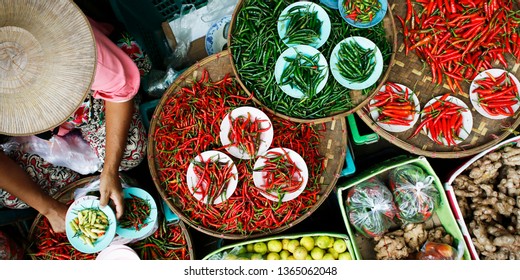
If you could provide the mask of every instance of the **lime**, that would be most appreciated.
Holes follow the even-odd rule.
[[[292,240],[290,240],[287,246],[287,250],[292,253],[294,253],[294,251],[300,244],[298,240],[294,239]]]
[[[238,258],[236,255],[232,254],[228,254],[222,259],[227,260],[237,260]]]
[[[330,253],[326,253],[325,255],[324,253],[322,260],[335,260],[332,254]]]
[[[297,260],[305,260],[308,254],[308,251],[304,248],[306,247],[301,246],[297,246],[294,251],[293,254],[294,258]]]
[[[281,251],[282,251],[283,246],[281,241],[279,240],[273,239],[275,240],[269,240],[267,244],[267,247],[269,252],[273,252],[277,253]]]
[[[288,250],[287,246],[290,241],[289,239],[282,239],[282,249],[284,250]]]
[[[267,254],[266,259],[267,260],[281,260],[281,256],[277,253],[273,252],[271,252]]]
[[[256,242],[254,245],[253,250],[254,248],[254,252],[261,254],[263,254],[267,253],[267,245],[263,242]]]
[[[287,260],[296,260],[294,256],[292,255],[291,255],[287,257]]]
[[[253,260],[263,260],[263,258],[262,254],[256,253],[255,253],[251,255],[250,259]]]
[[[329,248],[328,250],[328,254],[329,253],[335,258],[333,259],[338,259],[338,257],[339,253],[333,248]]]
[[[334,241],[333,247],[336,252],[341,253],[345,252],[347,250],[347,246],[345,241],[343,239],[339,239],[339,238]]]
[[[315,260],[320,260],[322,259],[324,254],[325,254],[324,250],[318,247],[314,247],[311,251],[310,253],[311,257]]]
[[[340,253],[338,257],[338,260],[352,260],[351,254],[348,252],[343,252],[345,253]]]
[[[248,244],[247,243],[246,248],[247,252],[254,252],[254,244],[252,243]]]
[[[315,242],[317,246],[323,249],[325,249],[329,248],[329,246],[333,244],[333,240],[328,236],[319,236],[316,240]]]
[[[305,236],[300,239],[300,245],[301,245],[307,249],[307,251],[311,251],[314,248],[315,244],[314,239],[310,236]]]
[[[285,250],[282,250],[279,254],[281,259],[283,260],[287,260],[287,258],[291,255],[289,251]]]

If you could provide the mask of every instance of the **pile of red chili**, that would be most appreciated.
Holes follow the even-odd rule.
[[[488,76],[475,81],[478,87],[474,91],[477,95],[479,104],[485,112],[492,116],[513,116],[514,114],[513,106],[519,102],[518,95],[518,87],[514,81],[507,72],[503,72],[499,77],[495,77],[487,71],[486,73]]]
[[[230,180],[236,176],[232,171],[233,164],[229,162],[221,163],[219,158],[209,158],[206,160],[200,160],[202,161],[194,160],[193,163],[193,170],[198,179],[198,180],[193,189],[194,193],[201,195],[201,200],[211,204],[220,196],[226,197],[226,189]]]
[[[450,95],[447,93],[425,108],[422,113],[424,116],[420,124],[409,138],[415,137],[424,126],[431,136],[434,142],[440,145],[444,145],[441,139],[445,139],[447,146],[456,145],[456,140],[463,140],[460,136],[461,132],[463,129],[463,119],[462,112],[468,109],[446,100]]]
[[[282,148],[284,152],[270,151],[259,157],[265,159],[264,164],[260,169],[254,171],[262,172],[262,177],[264,181],[264,186],[256,186],[261,189],[266,196],[271,196],[275,199],[282,199],[284,194],[295,192],[302,186],[303,182],[302,173],[287,151]],[[273,196],[272,192],[278,194]]]
[[[297,198],[280,205],[262,196],[253,183],[252,174],[255,159],[247,160],[240,160],[236,162],[239,175],[237,189],[229,199],[218,205],[208,205],[194,198],[188,190],[186,180],[186,170],[192,158],[202,152],[219,148],[220,122],[227,113],[240,106],[251,105],[251,97],[247,97],[236,80],[228,75],[218,81],[211,81],[208,72],[204,69],[201,78],[181,88],[166,100],[157,118],[157,124],[153,136],[155,157],[153,159],[158,175],[158,180],[173,203],[174,208],[195,226],[199,226],[222,233],[229,233],[246,235],[259,232],[267,232],[293,222],[311,209],[317,201],[321,188],[317,180],[323,170],[323,159],[318,150],[320,139],[319,133],[313,126],[306,124],[299,124],[269,115],[276,133],[273,140],[273,147],[286,147],[295,151],[303,157],[307,164],[311,180],[302,194]]]
[[[136,251],[136,252],[142,260],[189,260],[190,256],[187,248],[187,242],[182,229],[179,223],[168,223],[164,218],[156,231],[150,236],[140,241],[133,243],[127,245]]]
[[[386,82],[384,90],[377,93],[373,98],[376,102],[368,105],[379,112],[379,116],[376,121],[382,123],[392,125],[399,125],[408,126],[414,118],[416,113],[416,105],[413,100],[407,87],[403,90],[401,86],[391,82]]]
[[[429,65],[432,73],[432,82],[442,85],[443,77],[453,92],[457,89],[464,93],[460,85],[461,81],[474,79],[480,71],[492,68],[492,63],[497,61],[507,68],[508,64],[504,55],[511,54],[520,62],[520,13],[513,8],[514,0],[462,0],[458,1],[438,0],[416,0],[419,12],[415,11],[411,0],[407,0],[407,12],[405,18],[397,16],[403,27],[404,42],[407,55],[409,51],[415,51],[418,56]]]
[[[151,211],[150,204],[144,199],[134,195],[130,194],[131,198],[124,198],[124,210],[123,215],[118,222],[119,226],[122,228],[132,228],[138,231],[147,225],[146,220],[150,215]]]
[[[142,260],[170,259],[189,260],[190,256],[187,247],[187,242],[182,228],[179,223],[168,223],[162,218],[162,222],[156,231],[150,236],[145,239],[127,245],[136,251]],[[97,257],[98,253],[89,254],[83,253],[75,249],[69,242],[65,233],[55,233],[50,225],[47,218],[42,217],[38,220],[31,238],[31,254],[35,259],[44,260],[93,260]]]
[[[35,226],[32,238],[32,251],[31,255],[36,259],[43,260],[92,260],[96,258],[97,254],[85,254],[75,249],[70,243],[65,233],[55,233],[52,228],[47,218],[42,217]]]
[[[246,117],[242,116],[232,119],[231,114],[229,115],[229,119],[231,124],[231,128],[229,132],[229,139],[231,143],[227,147],[233,146],[237,147],[252,156],[256,155],[259,147],[261,139],[260,140],[261,133],[268,131],[270,128],[270,126],[262,128],[262,124],[269,121],[256,118],[252,118],[251,114],[248,112]]]

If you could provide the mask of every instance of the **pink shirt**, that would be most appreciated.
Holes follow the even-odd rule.
[[[94,92],[92,97],[114,102],[122,102],[130,100],[137,94],[140,83],[140,74],[136,65],[131,58],[104,34],[101,30],[106,30],[106,28],[93,20],[89,18],[90,23],[92,27],[95,39],[97,52],[97,61],[95,77],[91,88]]]

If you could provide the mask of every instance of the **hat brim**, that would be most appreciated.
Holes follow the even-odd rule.
[[[95,75],[96,57],[95,39],[88,20],[76,4],[68,0],[41,1],[37,0],[0,0],[0,18],[2,19],[0,29],[0,134],[11,135],[31,135],[50,130],[67,120],[85,99],[90,90]]]

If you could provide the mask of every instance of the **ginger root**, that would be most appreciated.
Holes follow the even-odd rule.
[[[502,156],[504,165],[514,166],[519,165],[520,165],[520,148],[518,147],[508,146],[503,149]]]
[[[502,163],[499,161],[500,157],[500,153],[492,153],[487,155],[480,159],[474,162],[470,167],[469,177],[473,179],[474,184],[479,185],[477,184],[484,183],[492,183],[498,177],[500,167],[502,167]]]
[[[453,245],[454,240],[452,236],[446,232],[444,228],[442,226],[438,226],[427,231],[427,241],[439,243],[444,243],[449,245]]]
[[[425,229],[425,224],[423,223],[418,223],[414,224],[408,224],[403,226],[404,236],[405,241],[407,246],[414,252],[418,252],[426,241],[427,239],[427,232]]]
[[[405,238],[403,237],[404,233],[402,230],[398,230],[386,234],[381,237],[376,237],[375,240],[377,242],[374,249],[376,253],[376,260],[395,260],[404,259],[408,257],[410,253],[405,241]]]
[[[461,174],[454,180],[453,185],[453,186],[456,196],[465,197],[476,197],[482,194],[482,190],[479,186],[475,184],[471,178],[466,175]]]

